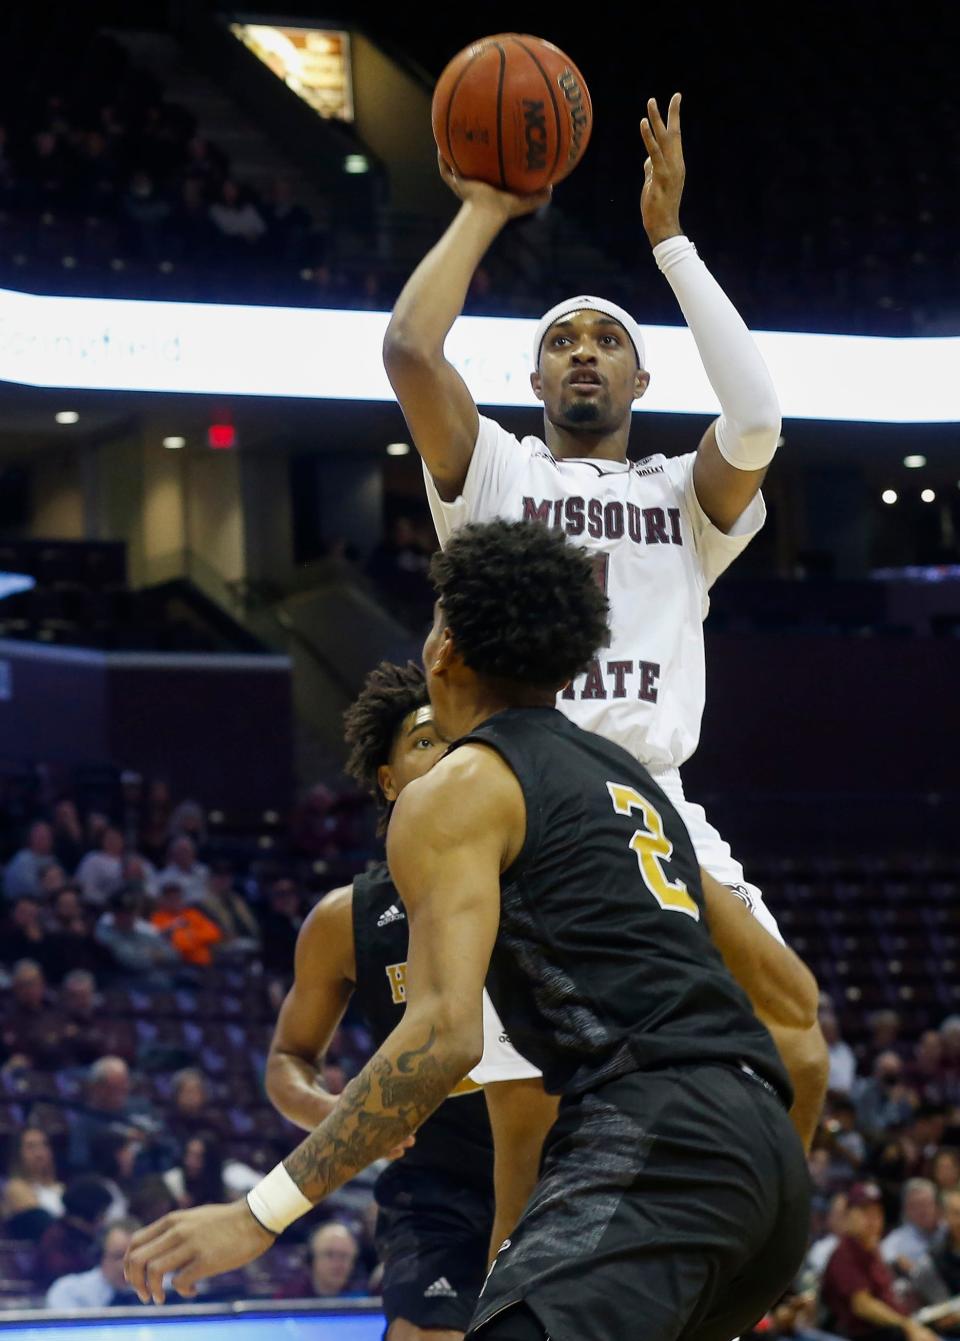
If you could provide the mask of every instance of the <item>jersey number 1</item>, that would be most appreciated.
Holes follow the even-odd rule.
[[[645,827],[634,832],[628,846],[636,854],[640,871],[645,884],[664,911],[680,912],[699,921],[700,915],[699,908],[682,881],[671,882],[667,878],[661,863],[672,856],[673,846],[664,833],[662,819],[658,811],[632,787],[608,782],[607,788],[617,815],[628,816],[638,810]]]

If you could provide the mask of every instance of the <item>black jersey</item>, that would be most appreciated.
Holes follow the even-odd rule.
[[[404,908],[385,863],[353,879],[352,909],[356,967],[355,999],[372,1032],[376,1046],[380,1046],[398,1024],[406,1004],[406,965],[408,949],[408,924]],[[416,1168],[453,1174],[457,1179],[490,1189],[493,1175],[493,1148],[491,1131],[482,1090],[466,1079],[454,1094],[417,1130],[415,1145],[386,1172],[393,1174]]]
[[[628,1072],[704,1062],[747,1064],[791,1102],[790,1084],[772,1041],[722,961],[709,935],[697,859],[681,817],[644,768],[622,748],[577,726],[550,707],[501,711],[450,748],[475,740],[496,749],[518,778],[526,803],[526,838],[517,859],[501,878],[501,918],[486,986],[516,1048],[541,1070],[549,1092],[577,1094]]]

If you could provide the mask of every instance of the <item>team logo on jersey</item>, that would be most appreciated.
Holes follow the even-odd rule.
[[[748,909],[752,914],[756,915],[755,910],[755,901],[747,887],[741,884],[727,883],[726,886]]]
[[[458,1298],[458,1292],[452,1286],[445,1276],[441,1276],[428,1287],[424,1292],[424,1298],[436,1298],[441,1297],[454,1298]]]
[[[405,961],[385,966],[385,972],[390,986],[392,1002],[398,1006],[406,1003],[406,977],[407,965]]]
[[[405,919],[405,914],[395,903],[381,914],[376,923],[377,928],[381,928],[388,925]]]

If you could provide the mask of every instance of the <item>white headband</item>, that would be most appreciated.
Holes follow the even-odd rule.
[[[579,311],[586,310],[597,311],[617,321],[625,330],[633,344],[640,369],[645,369],[645,344],[638,325],[628,312],[613,302],[596,296],[580,295],[563,301],[548,311],[541,319],[535,331],[533,351],[533,367],[537,369],[543,341],[548,330],[554,323]]]

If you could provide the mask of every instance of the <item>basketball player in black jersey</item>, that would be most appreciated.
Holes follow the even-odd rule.
[[[380,1175],[374,1192],[380,1208],[376,1247],[384,1268],[382,1291],[388,1341],[461,1341],[486,1274],[493,1217],[493,1144],[482,1091],[467,1078],[417,1131],[415,1144]],[[351,998],[379,1047],[398,1024],[406,1003],[407,917],[386,865],[383,861],[347,886],[328,893],[306,918],[297,940],[294,983],[280,1011],[267,1062],[265,1085],[272,1103],[285,1116],[309,1132],[332,1112],[338,1100],[319,1083],[319,1066]],[[345,770],[377,799],[383,833],[391,806],[405,787],[429,770],[447,747],[434,728],[423,672],[411,663],[405,667],[384,663],[369,675],[363,690],[345,716],[346,739],[351,751]]]
[[[407,787],[395,806],[388,836],[388,864],[410,921],[406,1010],[398,1026],[312,1134],[249,1195],[267,1220],[282,1227],[414,1132],[479,1060],[482,1043],[480,992],[486,980],[508,1031],[561,1100],[535,1191],[489,1276],[470,1330],[488,1341],[674,1341],[725,1341],[755,1321],[792,1279],[805,1250],[810,1189],[802,1145],[787,1110],[806,1125],[822,1084],[789,1064],[789,1038],[815,1026],[816,987],[795,956],[766,933],[727,890],[701,881],[690,840],[669,801],[630,754],[574,726],[552,706],[558,691],[606,639],[606,604],[585,554],[546,529],[502,522],[464,528],[432,565],[440,602],[423,654],[437,729],[455,744],[429,773]],[[243,1204],[174,1213],[135,1235],[126,1270],[140,1297],[162,1303],[166,1271],[180,1293],[192,1294],[199,1279],[253,1259],[274,1241],[271,1231]],[[739,964],[742,990],[723,961]],[[777,1022],[777,1047],[761,1019]]]

